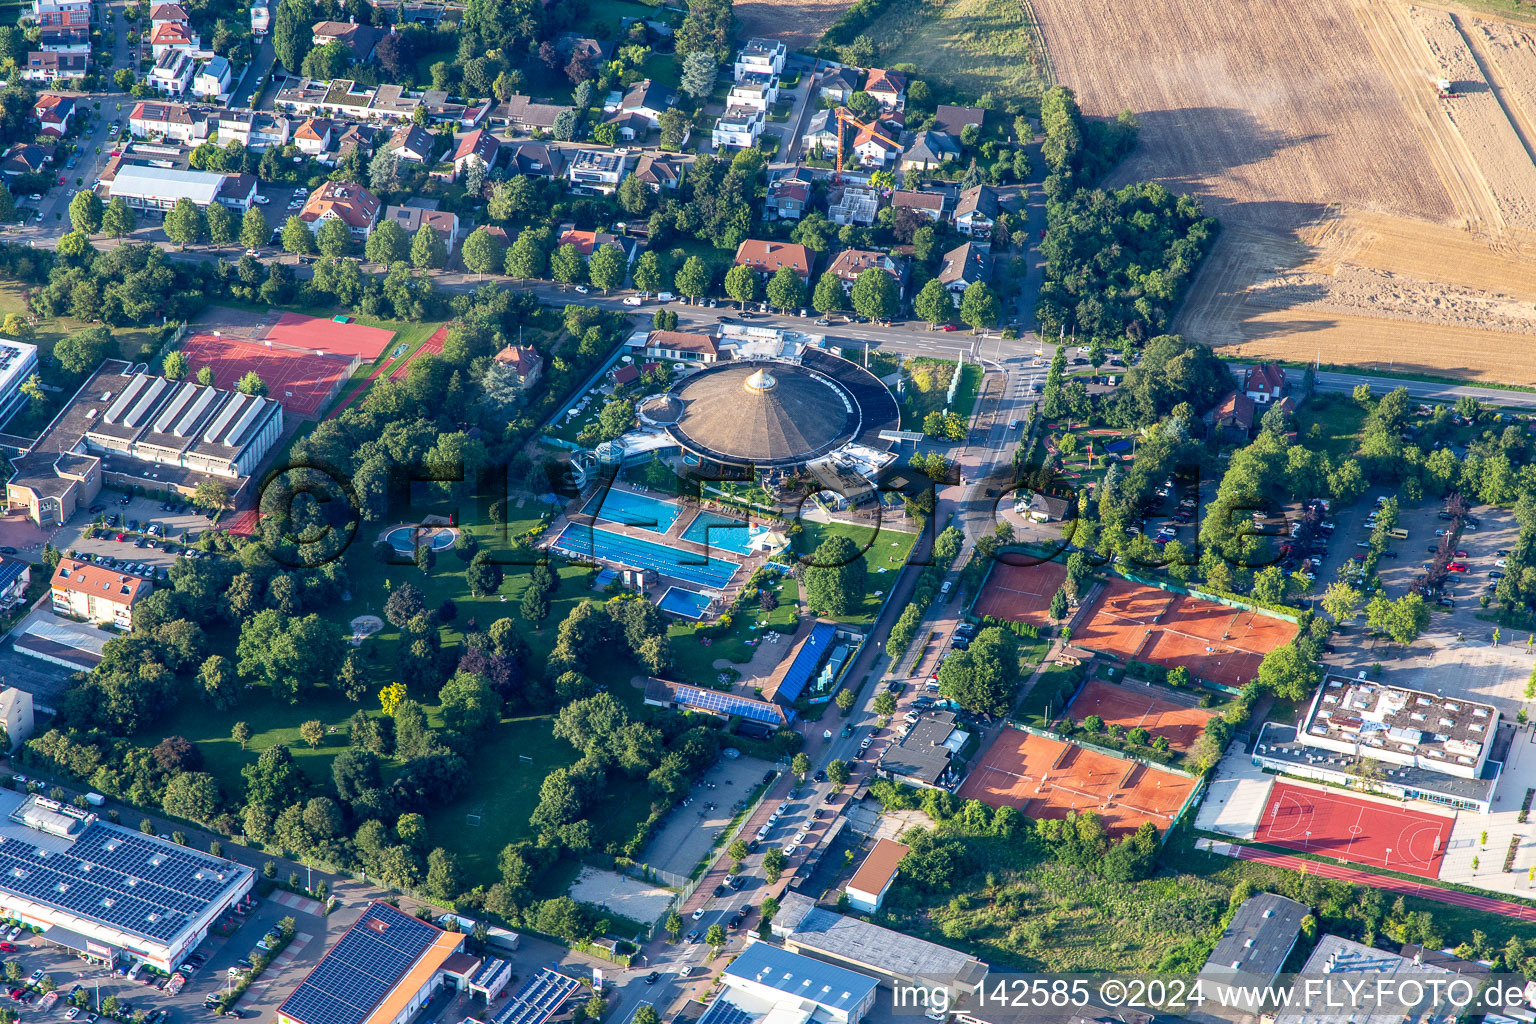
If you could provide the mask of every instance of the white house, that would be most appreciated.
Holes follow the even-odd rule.
[[[762,73],[750,72],[740,78],[730,91],[727,98],[727,107],[747,107],[765,111],[778,101],[779,92],[777,79]]]
[[[160,55],[150,73],[149,84],[156,91],[169,96],[179,96],[186,92],[192,84],[194,73],[194,61],[185,51],[177,49],[168,49]]]
[[[715,148],[729,147],[750,148],[754,146],[764,130],[765,116],[763,110],[743,107],[732,107],[719,117],[712,131],[712,142]]]
[[[583,149],[575,152],[570,158],[566,167],[566,177],[576,188],[601,193],[612,194],[628,171],[628,150],[605,150]]]
[[[739,82],[749,73],[762,73],[775,78],[783,72],[787,56],[787,46],[779,40],[761,38],[751,38],[736,55],[733,71],[734,79]]]
[[[312,156],[320,157],[329,151],[335,132],[334,125],[328,118],[307,118],[294,132],[293,141],[300,151]]]
[[[232,71],[230,63],[226,57],[216,56],[204,62],[197,72],[192,84],[192,91],[199,97],[214,99],[224,96],[229,90],[232,79]]]
[[[258,37],[264,36],[269,31],[271,18],[270,9],[265,2],[259,1],[251,7],[250,14],[251,32]]]
[[[909,851],[907,846],[889,839],[880,838],[845,888],[850,907],[863,913],[872,914],[878,911],[885,895],[896,878],[898,865]]]

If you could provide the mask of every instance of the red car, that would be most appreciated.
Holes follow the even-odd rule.
[[[124,542],[126,535],[120,532],[115,535],[115,540],[118,542]]]
[[[1464,573],[1468,571],[1468,566],[1464,563],[1455,562],[1447,564],[1448,571],[1460,573]]]
[[[58,184],[63,186],[66,182],[66,177],[62,175],[58,177]]]
[[[8,942],[0,941],[0,952],[13,952],[16,950],[16,946],[12,943]]]
[[[945,324],[939,329],[944,332],[953,332],[960,329],[957,325],[951,324]]]

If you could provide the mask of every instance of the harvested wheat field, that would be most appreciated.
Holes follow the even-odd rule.
[[[1536,383],[1536,358],[1521,358],[1536,330],[1536,171],[1531,134],[1536,123],[1536,43],[1531,29],[1395,0],[1299,0],[1289,5],[1195,0],[1133,6],[1104,0],[1033,0],[1058,79],[1076,90],[1085,112],[1109,116],[1128,106],[1141,119],[1141,145],[1108,184],[1148,178],[1197,195],[1223,223],[1223,234],[1199,273],[1175,325],[1185,335],[1243,356],[1375,365],[1502,382]],[[1455,96],[1441,98],[1434,83],[1448,77]]]
[[[814,45],[850,4],[852,0],[749,0],[737,0],[732,7],[738,23],[738,35],[744,38],[759,36],[780,39],[791,51],[807,49]]]

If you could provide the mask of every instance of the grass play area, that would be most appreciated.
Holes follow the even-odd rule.
[[[974,409],[984,371],[979,365],[967,362],[961,369],[961,377],[952,406],[947,403],[948,388],[956,367],[956,361],[919,357],[904,361],[901,370],[904,380],[903,392],[899,397],[902,415],[902,430],[920,430],[924,418],[929,412],[951,410],[968,419]]]

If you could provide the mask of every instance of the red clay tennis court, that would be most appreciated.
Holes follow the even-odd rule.
[[[217,387],[232,389],[247,372],[255,371],[267,385],[269,396],[284,406],[284,410],[303,417],[316,414],[350,374],[354,364],[352,359],[316,355],[286,348],[268,348],[263,344],[242,341],[200,333],[187,339],[180,348],[188,359],[193,373],[204,366],[211,368]]]
[[[1430,878],[1437,878],[1455,818],[1275,781],[1254,837],[1255,841]]]
[[[330,355],[374,361],[394,337],[394,331],[371,327],[353,322],[341,322],[331,319],[290,312],[285,312],[280,315],[261,340],[270,342],[274,345],[318,351]]]
[[[1064,564],[1052,562],[1024,565],[1010,564],[999,560],[995,562],[973,609],[976,615],[989,616],[999,620],[1026,623],[1042,627],[1050,625],[1048,611],[1051,599],[1067,577]]]
[[[1071,810],[1096,812],[1114,834],[1132,831],[1147,820],[1166,831],[1196,785],[1193,779],[1090,750],[1071,743],[1034,735],[1009,726],[1003,729],[957,791],[961,800],[976,799],[992,807],[1013,806],[1028,818],[1061,819]]]
[[[1255,677],[1265,654],[1289,641],[1298,631],[1294,623],[1247,609],[1240,609],[1116,578],[1107,584],[1090,609],[1087,624],[1073,635],[1073,644],[1116,656],[1122,660],[1137,660],[1166,667],[1183,666],[1199,679],[1239,687]]]
[[[1154,737],[1165,736],[1173,748],[1180,751],[1188,751],[1203,732],[1207,722],[1216,715],[1211,711],[1174,702],[1146,684],[1138,683],[1116,684],[1091,679],[1082,689],[1068,709],[1071,718],[1079,723],[1089,715],[1098,715],[1105,723],[1118,725],[1125,730],[1141,727]]]

